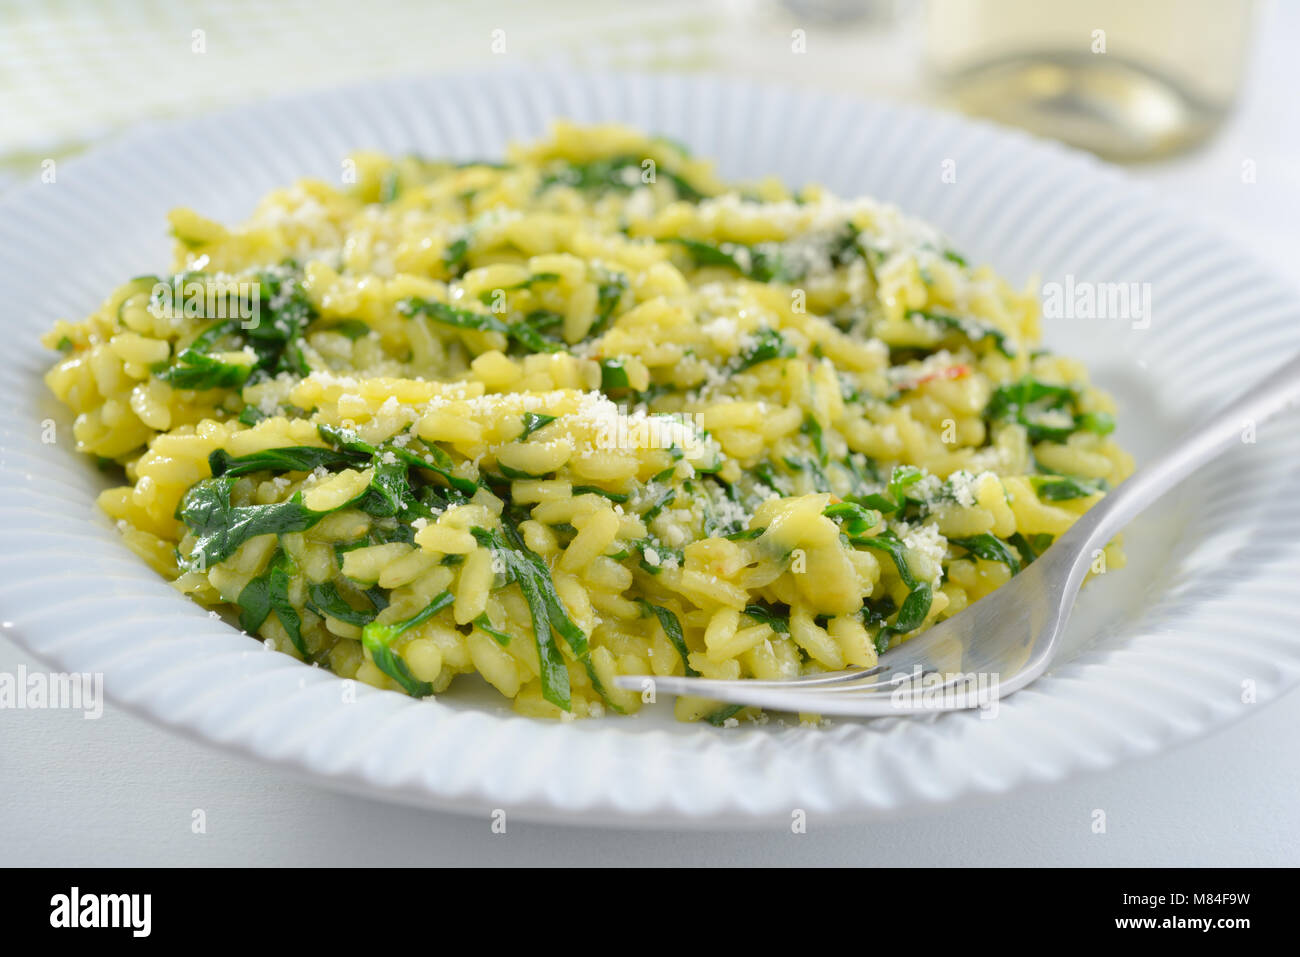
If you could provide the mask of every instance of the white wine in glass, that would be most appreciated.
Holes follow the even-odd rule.
[[[1060,139],[1119,161],[1151,160],[1202,142],[1217,128],[1237,98],[1253,21],[1253,0],[929,0],[926,11],[927,56],[945,98],[962,110]]]

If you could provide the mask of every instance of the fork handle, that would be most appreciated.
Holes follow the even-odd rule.
[[[1085,555],[1103,546],[1137,515],[1191,474],[1235,445],[1246,442],[1246,433],[1289,406],[1300,402],[1300,357],[1298,353],[1207,420],[1189,431],[1171,448],[1107,494],[1076,523],[1065,536],[1074,539]]]

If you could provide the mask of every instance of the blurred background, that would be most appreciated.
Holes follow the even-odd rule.
[[[41,159],[69,156],[139,121],[186,114],[271,95],[406,73],[544,66],[715,72],[966,111],[1072,143],[1124,164],[1288,270],[1300,251],[1289,225],[1300,206],[1300,130],[1294,91],[1299,85],[1300,4],[1275,0],[663,0],[652,3],[611,0],[367,0],[5,0],[0,18],[0,192],[39,175]]]
[[[1288,0],[534,0],[0,0],[0,195],[40,181],[41,163],[86,151],[140,122],[155,122],[264,97],[400,74],[545,66],[718,73],[973,113],[1081,146],[1127,166],[1129,174],[1296,281],[1300,242],[1300,2]],[[871,828],[831,829],[789,842],[780,836],[611,834],[533,827],[507,846],[479,840],[460,819],[392,808],[325,792],[177,738],[112,705],[91,730],[74,712],[9,713],[0,751],[0,780],[13,802],[0,817],[0,861],[11,863],[339,863],[539,860],[562,848],[567,862],[694,862],[911,864],[949,860],[1042,865],[1168,863],[1294,864],[1299,698],[1293,696],[1210,739],[1118,771],[1002,798],[997,802]],[[220,804],[220,840],[190,838],[190,808]],[[1114,840],[1099,840],[1087,827],[1090,808],[1124,807]],[[0,636],[0,669],[41,666]],[[359,827],[379,817],[392,827]]]

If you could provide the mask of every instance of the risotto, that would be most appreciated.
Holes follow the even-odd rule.
[[[280,651],[353,679],[420,697],[444,692],[458,675],[477,673],[526,715],[572,718],[638,710],[643,696],[614,686],[622,674],[773,678],[875,663],[879,654],[1006,583],[1133,468],[1112,439],[1112,405],[1077,363],[1040,349],[1036,299],[961,257],[936,231],[870,199],[841,200],[813,186],[792,194],[776,181],[730,186],[678,144],[621,127],[557,125],[546,141],[511,148],[504,161],[450,162],[362,153],[343,162],[339,185],[311,179],[268,195],[245,224],[230,228],[187,209],[173,211],[174,273],[131,279],[82,322],[59,321],[44,341],[62,354],[45,381],[73,413],[76,447],[126,479],[98,499],[130,547],[177,588]],[[677,717],[725,722],[741,709],[679,697]],[[1114,544],[1094,559],[1094,572],[1123,562]]]

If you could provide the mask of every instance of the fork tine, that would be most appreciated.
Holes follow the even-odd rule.
[[[878,666],[831,672],[826,672],[775,680],[755,679],[744,679],[743,684],[748,688],[795,689],[831,686],[849,682],[879,673],[882,669]],[[615,678],[616,685],[627,690],[641,690],[647,682],[652,682],[656,687],[674,694],[704,694],[707,689],[736,685],[736,681],[679,676],[631,675]]]
[[[915,639],[886,653],[877,666],[869,669],[846,670],[781,681],[711,679],[694,677],[619,676],[614,683],[627,690],[643,690],[648,686],[668,694],[696,696],[739,705],[805,713],[874,716],[928,713],[984,706],[1002,694],[995,688],[992,694],[969,687],[967,675],[959,672],[946,672],[936,666],[926,642]],[[929,676],[937,674],[942,677],[937,682]],[[904,647],[915,644],[903,654]]]
[[[721,702],[787,712],[824,715],[871,717],[935,713],[944,711],[984,707],[988,699],[976,694],[964,694],[945,697],[940,689],[929,689],[929,695],[913,695],[896,688],[889,693],[873,692],[862,694],[747,687],[748,681],[723,681],[717,683],[726,686],[715,692],[704,693],[701,689],[688,685],[682,693],[695,694]]]
[[[626,690],[642,690],[649,681],[658,690],[677,695],[690,695],[728,700],[726,694],[740,686],[752,691],[769,690],[786,692],[839,691],[862,693],[873,688],[877,691],[886,686],[892,691],[897,685],[886,681],[899,673],[912,674],[914,667],[924,661],[930,663],[923,635],[886,652],[875,666],[820,673],[775,680],[756,679],[732,680],[682,676],[631,675],[617,677],[614,684]]]
[[[1016,686],[1000,679],[1022,670],[1019,661],[1006,668],[1014,642],[996,642],[1004,657],[1000,660],[985,655],[970,657],[971,639],[988,628],[978,611],[989,613],[1007,604],[1009,586],[976,603],[973,608],[940,623],[886,651],[873,668],[830,672],[777,681],[712,679],[684,677],[622,676],[614,680],[621,689],[640,690],[650,687],[669,694],[694,696],[740,705],[810,713],[869,716],[925,713],[981,706],[1013,690]],[[994,677],[993,690],[971,688],[967,679],[978,674]],[[1013,618],[1003,610],[996,614],[1000,634]],[[1040,561],[1017,577],[1031,581],[1036,574]],[[1023,599],[1016,618],[1025,619],[1025,604],[1040,612],[1040,608]],[[945,677],[937,682],[929,676],[936,673]]]
[[[809,683],[749,680],[741,681],[674,676],[665,677],[645,676],[620,676],[614,680],[619,687],[629,690],[641,690],[647,687],[647,681],[655,690],[677,695],[689,695],[733,703],[748,703],[759,698],[770,701],[774,694],[799,704],[799,710],[816,711],[815,703],[833,698],[862,701],[870,697],[901,699],[909,696],[909,690],[904,686],[916,677],[914,673],[888,673],[878,667],[857,672],[835,673],[831,679],[817,684]],[[953,675],[925,690],[931,693],[941,691],[963,680],[962,675]]]

